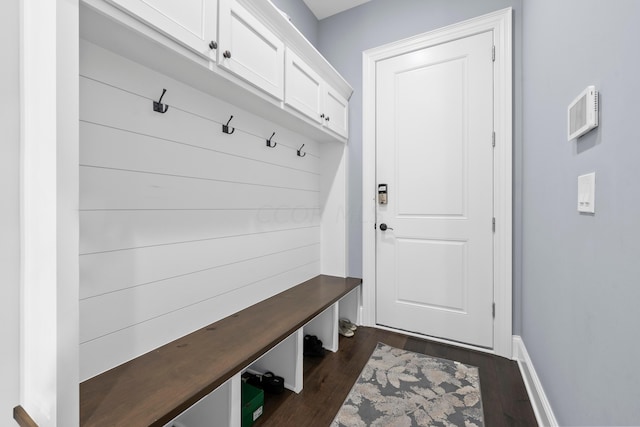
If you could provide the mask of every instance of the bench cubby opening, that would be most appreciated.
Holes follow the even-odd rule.
[[[323,343],[323,347],[327,350],[334,352],[338,352],[338,331],[337,327],[338,317],[338,308],[336,303],[331,306],[308,323],[308,324],[303,327],[304,335],[314,335]]]
[[[354,323],[358,325],[362,323],[360,314],[361,300],[361,291],[360,286],[350,292],[342,298],[340,300],[338,303],[339,319],[347,319]]]
[[[302,362],[303,340],[302,329],[298,330],[285,339],[254,362],[245,371],[261,375],[267,372],[271,372],[284,378],[285,384],[285,388],[299,394],[303,387],[303,377]]]
[[[226,427],[240,425],[240,414],[236,412],[236,407],[240,405],[240,375],[238,374],[227,381],[222,385],[202,399],[165,426],[166,427],[191,427],[196,426],[219,427]]]

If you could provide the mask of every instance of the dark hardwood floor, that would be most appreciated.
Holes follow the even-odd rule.
[[[538,426],[516,362],[495,356],[398,334],[373,328],[360,327],[353,338],[340,337],[340,350],[336,353],[327,352],[324,358],[305,358],[304,367],[304,389],[299,395],[288,391],[279,396],[265,395],[264,414],[254,423],[255,427],[283,426],[328,427],[333,419],[370,356],[378,342],[416,352],[457,361],[478,367],[480,376],[481,389],[486,427],[519,426]]]

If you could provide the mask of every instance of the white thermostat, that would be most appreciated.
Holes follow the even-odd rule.
[[[592,129],[598,126],[598,92],[594,86],[589,86],[568,106],[568,140],[570,141],[583,135]]]

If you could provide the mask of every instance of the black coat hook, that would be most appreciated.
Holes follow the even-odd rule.
[[[306,156],[306,151],[305,153],[301,153],[301,151],[305,144],[301,144],[303,145],[297,150],[297,156],[302,157]]]
[[[156,112],[162,113],[162,114],[166,113],[169,107],[170,106],[162,104],[162,99],[166,93],[166,89],[163,89],[162,95],[158,101],[153,101],[153,110]]]
[[[232,128],[231,132],[230,130],[229,132],[229,126],[228,126],[230,122],[233,118],[234,117],[232,114],[226,125],[224,123],[222,126],[222,132],[228,134],[232,134],[235,132],[235,128]]]
[[[275,142],[272,143],[272,139],[275,134],[275,132],[274,131],[270,138],[266,140],[266,146],[272,148],[276,147],[277,143]]]

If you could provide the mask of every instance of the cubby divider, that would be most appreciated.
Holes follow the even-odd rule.
[[[360,311],[361,306],[360,301],[361,296],[360,287],[354,289],[342,298],[339,300],[338,305],[339,319],[345,318],[356,324],[361,324]]]

